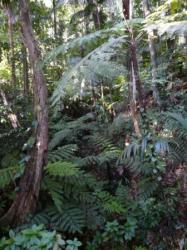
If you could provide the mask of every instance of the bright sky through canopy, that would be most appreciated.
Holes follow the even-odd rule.
[[[47,7],[51,7],[52,5],[52,0],[43,0],[43,1]]]

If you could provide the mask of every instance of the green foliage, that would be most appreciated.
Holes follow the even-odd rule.
[[[186,36],[187,32],[187,27],[186,29],[187,21],[185,20],[182,21],[178,21],[166,23],[165,22],[161,23],[160,22],[155,24],[148,25],[145,29],[146,29],[148,33],[153,30],[157,30],[159,36],[165,35],[166,33],[167,37],[171,38],[176,35],[181,36]]]
[[[80,174],[78,169],[77,169],[76,165],[70,162],[56,162],[54,163],[49,163],[45,168],[46,173],[47,173],[52,176],[58,176],[60,177],[69,176],[67,177],[72,176],[76,176]]]
[[[58,148],[57,150],[52,150],[54,151],[49,152],[48,157],[48,159],[50,162],[54,162],[62,160],[72,160],[74,158],[75,154],[78,149],[77,145],[75,144],[69,144]]]
[[[127,240],[131,240],[134,236],[135,238],[135,231],[137,228],[137,220],[134,218],[129,217],[128,216],[127,221],[124,226],[125,228],[125,239]]]
[[[89,121],[94,121],[95,119],[94,115],[91,113],[89,113],[84,116],[83,116],[78,119],[73,121],[65,122],[63,120],[56,124],[55,125],[53,128],[54,129],[58,131],[58,132],[55,133],[52,139],[49,143],[49,149],[51,150],[55,149],[55,147],[59,146],[64,139],[70,143],[75,142],[77,142],[77,138],[79,134],[81,134],[85,131],[90,131],[94,130],[94,126],[91,124],[90,123],[88,124]]]
[[[7,235],[8,228],[2,228],[0,233],[6,236],[0,243],[0,249],[57,249],[76,250],[80,249],[92,250],[105,249],[118,250],[127,249],[140,250],[151,249],[156,250],[179,249],[185,240],[186,196],[187,130],[186,108],[187,104],[186,85],[186,2],[177,0],[157,1],[149,1],[152,13],[144,19],[140,18],[143,12],[141,0],[134,1],[132,20],[123,21],[122,10],[118,3],[95,1],[82,2],[48,1],[31,1],[29,6],[34,30],[44,56],[42,65],[52,105],[49,104],[49,130],[48,163],[44,168],[40,194],[35,213],[27,216],[26,224]],[[9,26],[2,11],[0,15],[1,24],[0,31],[0,67],[0,87],[6,94],[8,103],[17,116],[20,124],[20,128],[12,129],[9,119],[9,110],[0,95],[0,213],[1,217],[8,210],[16,193],[19,193],[19,183],[32,148],[36,146],[35,133],[37,129],[37,122],[33,110],[33,92],[31,84],[31,63],[28,64],[29,69],[25,70],[25,59],[29,59],[26,51],[26,56],[23,55],[18,30],[19,24],[17,0],[12,7],[15,17],[13,27],[14,55],[13,59],[11,52]],[[138,75],[133,75],[134,63],[129,65],[132,49],[132,36],[136,45],[135,52],[138,63],[138,73],[146,96],[145,109],[141,109],[140,100],[136,100],[136,118],[141,131],[141,136],[137,136],[134,129],[135,123],[131,106],[132,94],[138,96],[139,89],[134,80]],[[162,104],[158,107],[152,93],[156,81]],[[16,83],[11,83],[12,60],[14,59],[16,71]],[[100,31],[94,25],[94,15],[100,18]],[[147,37],[147,32],[152,36],[152,45]],[[150,55],[149,49],[154,47],[156,51]],[[26,94],[26,83],[29,83],[29,92]],[[156,57],[155,64],[151,60],[154,53]],[[27,71],[29,78],[24,82]],[[152,78],[156,71],[156,80]]]
[[[14,182],[15,175],[18,173],[19,167],[7,167],[9,168],[0,169],[0,188],[4,188],[4,187],[12,182]]]
[[[68,240],[66,241],[68,245],[66,248],[66,250],[78,250],[79,248],[82,244],[82,243],[75,238],[74,240]]]
[[[55,249],[78,250],[80,245],[82,245],[81,242],[76,239],[76,238],[72,240],[64,240],[62,239],[60,234],[58,234],[54,231],[46,231],[42,225],[37,226],[33,224],[32,228],[28,228],[21,231],[17,233],[11,230],[9,233],[9,238],[7,239],[3,238],[0,243],[0,249],[3,250],[20,249],[31,249],[35,250],[44,249],[54,250]]]
[[[102,236],[103,237],[103,241],[106,242],[110,240],[114,240],[112,241],[121,243],[123,242],[124,232],[123,226],[120,226],[118,222],[115,220],[111,222],[107,222],[107,224],[105,226],[105,230]]]
[[[60,231],[65,231],[73,233],[77,232],[81,232],[85,224],[85,216],[84,211],[79,208],[76,206],[74,206],[66,204],[67,205],[62,206],[61,211],[56,210],[52,208],[52,209],[49,210],[49,215],[51,219],[51,224],[52,222],[53,227]]]

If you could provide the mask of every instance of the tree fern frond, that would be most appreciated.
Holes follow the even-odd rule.
[[[100,75],[109,79],[112,79],[116,77],[120,74],[126,72],[124,67],[118,63],[108,61],[112,55],[116,55],[116,46],[118,47],[123,44],[125,40],[125,36],[122,37],[111,39],[106,43],[97,48],[91,52],[85,57],[75,66],[68,72],[63,75],[62,80],[59,81],[57,86],[53,94],[52,99],[53,104],[56,104],[65,93],[70,92],[70,94],[74,93],[78,94],[81,89],[83,91],[83,87],[81,88],[80,84],[84,78],[85,83],[85,87],[90,86],[90,80],[93,80],[93,73],[96,75]],[[72,81],[74,81],[73,87],[72,85]]]
[[[149,30],[156,30],[158,31],[158,35],[161,36],[165,34],[167,34],[168,37],[171,37],[175,35],[182,36],[187,36],[187,21],[185,20],[181,21],[178,21],[166,23],[159,23],[161,22],[154,24],[150,25],[146,28],[148,31],[149,33]]]
[[[54,59],[60,54],[65,56],[66,54],[70,53],[76,49],[78,49],[82,46],[85,45],[89,46],[90,45],[96,44],[94,48],[98,47],[98,43],[101,43],[101,41],[106,42],[106,40],[112,36],[119,35],[123,33],[125,23],[124,22],[120,22],[122,23],[119,23],[113,27],[112,28],[100,30],[93,33],[88,34],[82,37],[81,37],[68,41],[69,42],[58,47],[53,50],[45,57],[44,62],[44,63],[48,63],[52,60]]]

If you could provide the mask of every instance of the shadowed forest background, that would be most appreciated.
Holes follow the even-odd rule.
[[[187,250],[187,68],[187,0],[18,0],[0,0],[0,182],[0,250],[37,250],[41,249],[59,250]]]

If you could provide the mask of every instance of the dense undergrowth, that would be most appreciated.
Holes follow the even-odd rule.
[[[83,101],[79,105],[79,113],[86,112],[79,117],[73,117],[69,112],[75,103],[69,103],[68,111],[61,113],[51,119],[48,164],[44,169],[44,174],[37,212],[34,216],[30,216],[26,224],[16,230],[14,234],[10,232],[11,240],[2,241],[1,249],[10,249],[14,246],[20,249],[18,245],[27,244],[34,247],[29,249],[52,249],[52,245],[58,244],[60,235],[66,241],[78,238],[84,249],[125,249],[175,249],[179,241],[185,239],[185,216],[182,210],[185,200],[183,190],[183,178],[186,159],[186,120],[183,116],[176,113],[165,112],[161,113],[151,108],[152,117],[146,115],[142,116],[142,122],[145,126],[143,137],[139,139],[134,138],[131,119],[122,113],[118,115],[110,122],[110,114],[103,116],[101,112],[85,110]],[[7,168],[1,170],[1,188],[13,180],[15,187],[20,175],[21,167],[18,167],[16,176]],[[1,204],[1,215],[5,211],[11,199],[9,193],[11,189],[4,189],[1,196],[5,202]],[[59,249],[78,249],[80,243],[70,246],[63,242]],[[24,146],[24,150],[32,146],[32,136]],[[48,231],[43,231],[41,226],[26,230],[23,228],[32,228],[32,225],[40,225],[43,224]],[[173,130],[174,138],[170,136]],[[19,192],[16,187],[13,192]],[[56,230],[57,234],[52,230]]]

